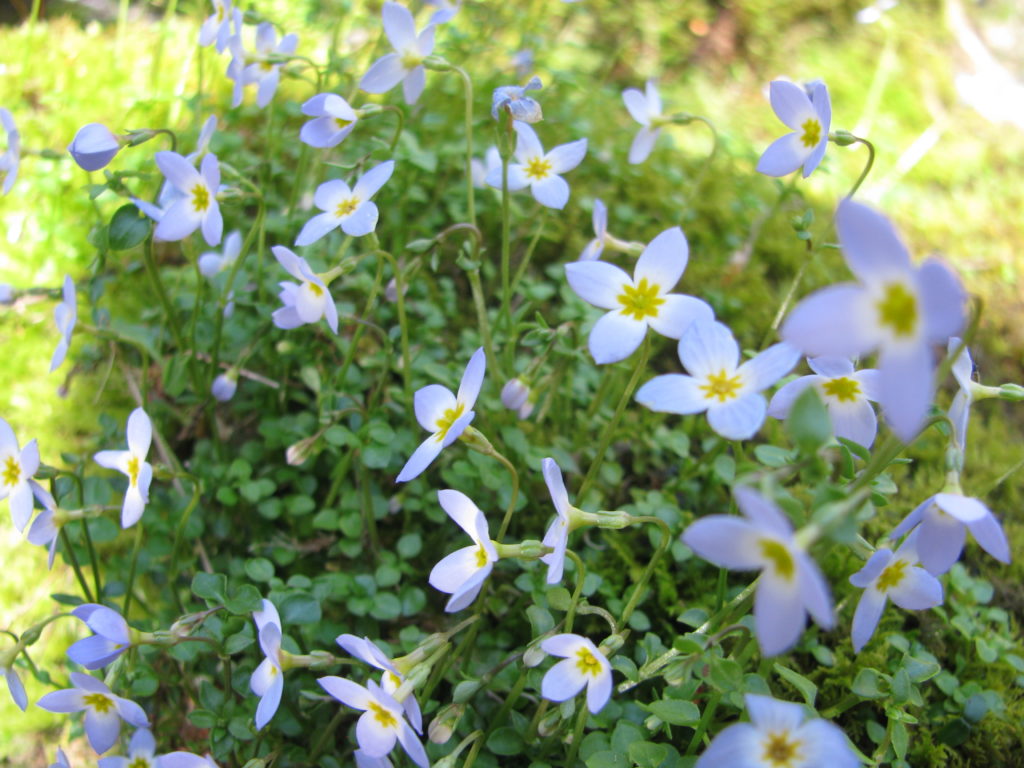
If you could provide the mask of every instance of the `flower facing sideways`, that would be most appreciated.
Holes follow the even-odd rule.
[[[220,183],[220,173],[218,161],[214,154],[206,154],[202,159],[200,171],[196,170],[186,158],[177,153],[169,151],[159,151],[153,157],[167,180],[177,191],[168,208],[163,211],[154,231],[154,239],[169,241],[180,241],[201,227],[203,236],[208,245],[215,246],[220,243],[223,226],[223,221],[216,196]]]
[[[609,700],[612,689],[612,669],[607,657],[588,639],[579,635],[563,633],[544,639],[541,643],[541,649],[549,654],[564,658],[546,673],[542,681],[542,696],[550,701],[562,702],[574,697],[586,686],[587,709],[593,714],[599,712]]]
[[[572,529],[572,514],[574,509],[569,500],[560,467],[551,457],[542,459],[542,472],[556,511],[556,517],[547,530],[542,542],[543,546],[552,548],[552,552],[544,555],[539,559],[548,566],[547,584],[556,584],[561,582],[563,575],[569,535]]]
[[[120,138],[104,125],[100,123],[89,123],[80,128],[67,148],[73,159],[85,171],[95,171],[104,168],[118,152],[122,146]]]
[[[456,612],[470,605],[476,597],[498,558],[496,548],[490,539],[487,521],[482,511],[463,493],[451,489],[438,491],[438,500],[445,511],[471,538],[474,543],[448,555],[436,564],[429,575],[429,583],[438,590],[452,595],[445,608],[446,612]]]
[[[774,656],[786,651],[796,643],[805,626],[807,612],[826,630],[835,624],[829,588],[814,562],[795,541],[789,521],[775,504],[752,489],[738,486],[734,490],[735,499],[744,519],[726,515],[712,515],[698,520],[689,526],[683,534],[683,541],[701,557],[718,566],[732,570],[761,570],[754,605],[757,638],[764,656]]]
[[[334,180],[323,183],[318,187],[314,196],[314,204],[324,212],[315,216],[306,222],[295,241],[296,246],[309,245],[339,227],[348,235],[355,237],[363,236],[375,230],[379,214],[377,206],[370,200],[391,177],[395,164],[392,159],[376,166],[365,173],[351,189],[343,180]]]
[[[7,149],[0,157],[0,174],[3,178],[2,194],[7,195],[17,179],[20,160],[20,134],[10,112],[5,108],[0,107],[0,122],[6,134],[7,144]]]
[[[525,94],[531,90],[539,90],[544,88],[539,77],[533,76],[525,86],[503,86],[496,88],[492,96],[492,117],[497,120],[502,110],[506,110],[513,120],[521,121],[527,123],[535,123],[542,120],[542,108],[538,102]]]
[[[384,2],[382,16],[384,30],[395,51],[378,59],[362,77],[358,87],[367,92],[376,94],[388,92],[399,83],[403,82],[403,95],[407,105],[415,104],[425,87],[425,70],[423,66],[423,60],[433,52],[435,25],[429,23],[417,36],[413,17],[409,10],[397,2]]]
[[[959,387],[949,408],[948,417],[952,425],[956,442],[962,453],[966,448],[966,440],[971,406],[974,398],[972,374],[974,370],[974,364],[969,350],[965,345],[953,364],[951,369]],[[961,346],[961,340],[957,337],[950,337],[948,344],[948,354],[952,355]]]
[[[39,468],[40,460],[38,445],[34,438],[22,450],[12,429],[4,419],[0,417],[0,500],[7,498],[13,523],[18,531],[22,531],[32,515],[34,495],[45,505],[48,500],[52,505],[52,497],[32,477]]]
[[[240,33],[231,37],[229,43],[232,53],[232,59],[228,69],[228,76],[235,81],[232,106],[237,107],[242,104],[244,87],[253,84],[257,84],[257,106],[261,108],[267,106],[273,97],[279,84],[281,62],[274,57],[287,57],[295,52],[299,39],[294,33],[283,36],[279,44],[274,26],[268,22],[262,22],[257,26],[254,52],[250,54],[244,50]]]
[[[284,246],[273,246],[272,251],[276,259],[287,272],[301,282],[283,281],[279,283],[281,290],[279,297],[284,305],[273,313],[272,317],[275,326],[284,329],[292,329],[307,323],[314,323],[325,317],[332,332],[336,334],[338,327],[337,309],[327,284],[311,269],[306,261]]]
[[[63,286],[63,301],[56,306],[54,313],[55,322],[61,337],[52,357],[49,372],[56,370],[65,360],[70,343],[72,333],[77,320],[77,302],[75,285],[70,275],[66,275]]]
[[[37,702],[38,706],[50,712],[67,713],[86,711],[84,727],[88,741],[97,754],[103,754],[116,743],[120,733],[121,719],[138,728],[148,728],[148,718],[140,706],[134,702],[114,695],[102,681],[83,673],[72,672],[70,676],[73,688],[55,691],[45,695]]]
[[[755,170],[770,176],[785,176],[803,166],[803,178],[808,177],[820,163],[827,147],[831,118],[831,106],[827,88],[821,80],[809,83],[806,90],[791,82],[783,80],[777,80],[770,83],[770,101],[776,114],[792,131],[771,144],[762,155]]]
[[[417,420],[431,435],[421,443],[406,463],[395,482],[406,482],[413,479],[423,472],[442,450],[459,438],[475,417],[473,409],[482,384],[486,366],[486,359],[483,348],[478,348],[471,358],[462,377],[457,395],[453,395],[445,386],[434,384],[422,388],[414,394],[414,409]]]
[[[579,257],[578,261],[587,261],[599,259],[603,251],[607,235],[607,206],[599,199],[595,199],[593,208],[592,221],[595,237],[587,244]]]
[[[152,423],[143,408],[137,408],[130,414],[126,428],[128,447],[128,451],[100,451],[94,455],[94,461],[105,468],[118,470],[128,476],[129,482],[122,509],[121,528],[128,528],[138,522],[148,501],[148,495],[153,472],[152,467],[146,460],[152,437]]]
[[[793,703],[780,701],[767,696],[747,694],[745,698],[750,722],[730,725],[717,734],[710,745],[697,761],[695,768],[808,768],[856,768],[862,764],[851,748],[842,730],[832,723],[816,717],[806,721],[803,706]]]
[[[513,192],[529,186],[535,199],[543,206],[560,210],[567,204],[571,189],[560,174],[573,170],[583,159],[587,150],[587,139],[582,139],[556,147],[546,154],[533,128],[526,123],[516,120],[513,125],[518,137],[514,155],[517,162],[508,165],[508,189]],[[502,172],[500,167],[487,174],[487,184],[497,189],[502,189]]]
[[[396,665],[377,645],[367,638],[362,638],[349,634],[342,634],[335,639],[339,646],[351,655],[384,672],[382,679],[382,688],[389,694],[394,694],[404,680],[403,676]],[[410,694],[402,703],[405,714],[413,728],[418,732],[422,732],[422,715],[417,701],[414,695]]]
[[[207,252],[199,256],[198,265],[201,274],[210,279],[220,272],[232,266],[241,253],[242,241],[241,233],[236,230],[228,234],[224,240],[224,245],[221,253]]]
[[[131,631],[126,621],[117,611],[102,605],[88,603],[77,606],[71,613],[84,622],[95,634],[90,637],[78,640],[67,649],[67,655],[74,662],[90,670],[100,669],[110,663],[131,646]]]
[[[644,94],[637,89],[628,89],[623,92],[623,100],[630,114],[641,126],[631,145],[628,160],[629,164],[641,164],[648,158],[660,133],[662,125],[665,121],[661,99],[654,80],[647,80]]]
[[[180,751],[156,756],[156,742],[151,732],[145,728],[140,728],[133,734],[128,746],[128,756],[112,756],[99,759],[97,768],[209,768],[213,763],[206,758]]]
[[[860,571],[850,576],[850,583],[864,590],[856,608],[852,625],[852,641],[855,652],[859,652],[873,635],[888,599],[905,610],[922,610],[942,604],[943,596],[942,584],[932,575],[917,565],[919,561],[916,546],[917,535],[913,532],[894,553],[886,547],[875,552]]]
[[[5,678],[6,684],[11,697],[15,704],[24,712],[27,707],[27,696],[23,685],[13,666],[16,654],[12,654],[8,656],[0,654],[0,675]]]
[[[678,346],[679,358],[690,375],[668,374],[657,376],[643,385],[636,394],[636,401],[656,411],[679,414],[693,414],[706,411],[709,425],[720,435],[730,440],[745,440],[753,436],[763,423],[767,406],[761,392],[790,371],[799,359],[799,351],[785,343],[775,344],[741,365],[739,347],[729,329],[717,321],[696,321],[683,335]]]
[[[199,35],[199,45],[205,47],[215,42],[217,52],[222,53],[227,46],[231,32],[233,16],[232,0],[212,0],[213,12],[202,24]]]
[[[268,600],[264,599],[261,610],[253,613],[260,646],[265,655],[264,659],[251,675],[250,688],[260,699],[255,718],[256,729],[260,730],[270,721],[279,706],[283,689],[283,673],[281,661],[281,648],[282,630],[279,616],[275,606]]]
[[[697,321],[711,322],[715,315],[707,303],[692,296],[670,293],[683,274],[688,262],[688,244],[681,228],[673,227],[659,234],[645,248],[636,263],[632,277],[615,265],[598,260],[567,263],[565,269],[569,284],[582,299],[608,312],[595,323],[589,337],[589,347],[594,360],[599,364],[613,363],[624,359],[634,352],[645,337],[648,327],[669,338],[678,339]]]
[[[302,106],[302,113],[313,118],[305,123],[300,130],[300,140],[309,145],[318,148],[330,148],[336,146],[352,132],[359,118],[358,114],[345,99],[335,93],[321,93],[307,100]]]

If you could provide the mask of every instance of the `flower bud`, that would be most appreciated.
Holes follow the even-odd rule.
[[[388,302],[393,303],[397,302],[398,296],[397,282],[395,278],[391,278],[388,283],[385,289],[385,297]],[[402,294],[404,297],[408,290],[408,284],[404,284]]]
[[[550,736],[558,730],[562,718],[561,707],[548,713],[541,721],[538,725],[537,732],[543,738]]]
[[[467,426],[459,438],[469,448],[485,455],[495,455],[495,450],[489,440],[478,430],[471,426]]]
[[[105,126],[99,123],[90,123],[79,129],[70,145],[68,150],[77,164],[86,171],[95,171],[103,168],[112,160],[121,147],[120,139]]]
[[[546,652],[541,649],[539,642],[527,648],[522,657],[523,663],[526,667],[531,668],[538,666],[542,663],[547,656]]]
[[[309,459],[314,454],[316,444],[320,435],[315,435],[299,441],[293,444],[286,449],[286,462],[291,466],[299,466]]]
[[[513,378],[506,383],[503,388],[501,394],[501,399],[503,406],[511,410],[519,410],[527,403],[530,393],[530,386],[518,378]]]
[[[831,140],[839,146],[850,146],[858,141],[857,137],[848,131],[846,130],[840,129],[833,132],[829,137]]]
[[[458,704],[452,703],[441,709],[428,727],[428,737],[432,743],[443,744],[450,739],[463,715],[466,709],[465,704]]]
[[[1007,383],[999,387],[999,395],[1000,399],[1017,402],[1024,401],[1024,388],[1020,385],[1011,383]]]
[[[212,384],[211,391],[214,398],[221,402],[226,402],[232,399],[237,389],[237,373],[233,370],[216,377]]]

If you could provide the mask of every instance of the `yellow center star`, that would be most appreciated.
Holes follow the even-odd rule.
[[[917,324],[918,313],[916,296],[903,284],[894,282],[886,285],[884,295],[875,304],[879,317],[880,324],[891,331],[897,337],[912,336]]]
[[[791,738],[787,732],[770,732],[764,743],[764,750],[762,759],[773,768],[794,768],[798,765],[801,758],[799,741]]]
[[[101,693],[88,693],[83,698],[83,702],[89,707],[99,714],[104,714],[113,709],[114,703],[109,697]]]
[[[706,400],[717,399],[720,404],[736,398],[742,386],[742,379],[739,374],[730,375],[723,369],[708,376],[704,384],[699,385],[699,389],[703,391]]]
[[[351,124],[351,121],[336,117],[332,119],[337,130],[343,130]]]
[[[9,455],[5,458],[2,473],[2,481],[4,485],[12,487],[18,483],[21,475],[21,469],[19,464],[13,456]]]
[[[581,673],[586,676],[596,677],[600,675],[602,668],[600,662],[590,650],[585,647],[580,647],[576,653],[576,666]]]
[[[369,711],[373,713],[374,719],[378,722],[381,727],[388,728],[393,728],[398,725],[398,721],[391,712],[378,704],[374,702],[369,702]]]
[[[477,568],[483,568],[488,564],[489,560],[488,555],[483,545],[480,545],[476,552],[476,564]]]
[[[354,212],[360,203],[360,199],[354,196],[341,201],[336,208],[335,215],[340,218],[347,216]]]
[[[623,293],[617,297],[618,302],[623,306],[622,313],[629,316],[638,321],[643,320],[648,317],[658,317],[658,307],[665,303],[665,299],[660,296],[660,286],[656,284],[649,285],[646,278],[642,278],[635,287],[627,284],[623,286]]]
[[[542,157],[533,157],[526,163],[525,172],[528,178],[538,181],[546,179],[550,173],[552,168],[551,162]]]
[[[823,390],[826,395],[831,396],[842,402],[850,402],[855,401],[861,392],[858,382],[850,378],[844,377],[838,377],[826,381],[823,386]]]
[[[772,539],[764,538],[759,541],[762,555],[769,562],[775,573],[787,581],[791,581],[795,573],[795,563],[789,551],[782,543]]]
[[[140,461],[137,457],[133,456],[129,459],[127,466],[127,473],[129,476],[130,484],[133,488],[137,485],[140,468]]]
[[[448,431],[454,423],[465,411],[465,406],[459,402],[454,409],[446,409],[441,417],[436,423],[438,432],[437,437],[438,441],[443,441]]]
[[[883,570],[876,583],[876,588],[882,593],[899,586],[906,576],[906,571],[908,567],[909,563],[903,560],[896,560]]]
[[[145,757],[140,756],[133,759],[131,763],[128,764],[128,768],[151,768],[151,764]]]
[[[210,202],[210,196],[209,191],[205,185],[200,183],[196,183],[192,190],[192,203],[194,210],[198,213],[204,212],[209,208]]]
[[[423,63],[423,57],[418,52],[412,51],[407,51],[401,55],[401,64],[404,69],[408,70],[413,69]]]
[[[310,281],[306,281],[306,284],[313,295],[318,298],[322,297],[324,292],[322,288],[318,285]]]
[[[821,123],[815,119],[807,119],[801,126],[802,131],[801,142],[805,147],[810,148],[817,146],[821,138]]]

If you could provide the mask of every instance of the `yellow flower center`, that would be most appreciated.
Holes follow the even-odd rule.
[[[369,709],[381,727],[388,728],[392,728],[397,727],[398,721],[391,712],[375,702],[369,702]]]
[[[128,768],[151,768],[151,764],[149,760],[144,757],[140,756],[133,759],[131,763],[129,763]]]
[[[716,374],[709,375],[705,383],[699,386],[707,400],[716,399],[721,403],[736,398],[742,385],[742,379],[738,373],[731,376],[723,369]]]
[[[259,66],[262,70],[266,72],[270,72],[273,68],[275,64],[271,61],[262,61]]]
[[[791,768],[799,763],[800,757],[800,742],[791,738],[787,732],[770,732],[764,743],[763,761],[774,768]]]
[[[550,174],[552,167],[551,162],[542,157],[533,157],[527,162],[525,172],[528,178],[539,181],[545,179]]]
[[[128,460],[127,471],[129,476],[130,484],[134,488],[137,484],[140,469],[140,462],[138,458],[133,456]]]
[[[397,689],[401,685],[402,681],[400,677],[391,671],[385,672],[385,677],[390,688]]]
[[[769,562],[775,573],[787,581],[791,581],[795,573],[795,563],[788,549],[781,543],[772,539],[764,538],[759,541],[762,554]]]
[[[322,297],[324,292],[322,288],[318,285],[310,281],[306,281],[306,285],[310,291],[314,296],[318,298]]]
[[[881,592],[885,592],[898,586],[904,580],[909,563],[903,560],[896,560],[882,571],[876,583],[877,589]]]
[[[360,203],[360,199],[354,196],[340,202],[336,208],[335,215],[340,218],[347,216],[354,212]]]
[[[222,22],[224,18],[224,10],[223,6],[219,6],[216,11],[216,22]]]
[[[896,337],[912,335],[917,323],[917,301],[915,295],[901,283],[895,282],[887,284],[883,297],[876,302],[880,323],[891,330]]]
[[[464,404],[458,403],[454,409],[446,409],[442,417],[436,422],[438,431],[437,438],[439,441],[443,441],[448,431],[456,420],[462,415],[465,410]]]
[[[13,456],[9,455],[5,458],[2,473],[2,478],[3,484],[12,487],[18,483],[21,475],[21,468],[19,463]]]
[[[817,146],[821,138],[821,124],[816,119],[808,119],[801,126],[803,133],[801,137],[801,142],[805,147],[810,148]]]
[[[412,69],[422,64],[424,58],[417,50],[410,49],[402,53],[401,60],[402,67],[406,69]]]
[[[648,285],[647,278],[642,278],[636,287],[627,284],[623,286],[623,293],[616,298],[623,307],[622,311],[623,315],[632,315],[633,319],[640,321],[647,317],[657,317],[659,308],[666,300],[660,297],[660,286],[656,284]]]
[[[480,545],[476,553],[476,564],[477,568],[483,568],[488,564],[489,560],[488,555],[484,547]]]
[[[342,119],[342,118],[334,117],[333,121],[337,130],[342,130],[350,125],[352,121]]]
[[[600,662],[590,650],[585,647],[580,647],[576,654],[577,658],[576,665],[579,671],[584,675],[588,675],[592,677],[596,677],[600,675],[602,668]]]
[[[208,209],[210,202],[210,196],[209,191],[205,185],[200,183],[196,183],[192,190],[192,203],[194,210],[198,213],[204,212]]]
[[[855,400],[860,393],[860,387],[857,381],[846,377],[839,377],[828,380],[824,383],[823,388],[825,394],[836,398],[841,402],[851,402]]]
[[[104,714],[114,708],[114,703],[107,695],[100,693],[89,693],[83,697],[83,701],[86,705],[94,710],[98,714]]]

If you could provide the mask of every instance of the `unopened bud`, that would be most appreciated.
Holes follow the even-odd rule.
[[[286,462],[291,466],[299,466],[309,459],[315,452],[315,447],[320,435],[315,435],[300,441],[290,446],[286,449]]]
[[[450,739],[463,715],[466,709],[465,704],[459,704],[451,703],[440,710],[428,727],[428,737],[432,743],[444,744]]]
[[[521,408],[527,403],[530,393],[530,386],[518,378],[513,378],[506,383],[503,388],[501,394],[501,399],[503,406],[511,410],[517,410]]]
[[[481,688],[481,682],[474,680],[470,680],[461,682],[457,684],[453,692],[453,701],[458,704],[462,704],[468,701]]]
[[[232,369],[226,373],[218,375],[212,383],[211,392],[214,398],[221,402],[227,402],[233,397],[237,389],[237,372]]]
[[[548,713],[541,721],[538,725],[537,731],[541,737],[545,738],[556,732],[560,724],[562,717],[560,709],[556,709]]]
[[[532,668],[541,664],[547,656],[546,652],[541,648],[539,643],[538,643],[527,648],[522,657],[523,663],[527,668]]]
[[[94,171],[102,169],[110,162],[120,149],[122,145],[123,137],[117,136],[105,126],[99,123],[89,123],[80,128],[67,149],[76,163],[85,171]]]
[[[463,442],[471,449],[486,455],[495,455],[495,450],[489,440],[478,430],[471,426],[467,426],[458,439]]]
[[[858,141],[857,137],[848,131],[847,130],[839,129],[830,134],[829,139],[839,146],[850,146]]]
[[[1024,401],[1024,388],[1020,385],[1011,383],[1007,383],[999,387],[999,395],[1000,399],[1016,402]]]
[[[603,640],[599,647],[602,653],[607,656],[616,652],[622,647],[625,641],[624,635],[616,633],[609,636]]]

